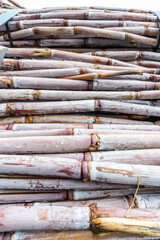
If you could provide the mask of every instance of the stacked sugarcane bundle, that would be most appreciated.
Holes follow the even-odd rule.
[[[8,25],[10,30],[14,46],[20,46],[37,47],[64,47],[68,46],[77,47],[113,47],[131,47],[153,48],[157,47],[157,36],[159,31],[158,26],[158,20],[156,15],[152,12],[132,9],[128,10],[124,9],[119,9],[91,7],[67,8],[49,8],[32,10],[34,9],[25,9],[21,8],[19,14],[12,18]],[[0,29],[1,31],[0,44],[4,46],[8,46],[10,45],[8,36],[6,30],[6,28],[3,24]],[[13,0],[9,2],[14,2]]]
[[[1,3],[0,14],[6,14],[9,9],[19,9],[19,13],[8,21],[9,35],[5,25],[0,26],[1,33],[0,40],[0,53],[4,54],[0,62],[0,209],[0,239],[20,240],[33,239],[79,239],[83,240],[102,239],[159,239],[160,235],[160,133],[160,54],[158,50],[158,36],[159,32],[157,16],[153,13],[141,10],[109,9],[92,7],[64,8],[25,9],[13,0],[9,0],[12,5]]]

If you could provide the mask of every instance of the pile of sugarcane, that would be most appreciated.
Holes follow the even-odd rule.
[[[69,240],[116,239],[160,239],[160,84],[160,70],[159,33],[157,14],[147,11],[131,9],[117,9],[97,7],[26,9],[13,0],[9,0],[10,4],[0,2],[0,17],[11,9],[19,9],[19,13],[8,21],[9,33],[5,25],[0,25],[0,157],[0,239],[14,240],[61,239]]]

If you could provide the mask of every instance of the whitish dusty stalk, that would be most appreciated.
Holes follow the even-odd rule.
[[[45,100],[57,101],[66,100],[80,100],[97,99],[102,98],[100,99],[113,100],[117,100],[136,99],[134,100],[141,99],[160,99],[160,91],[151,91],[131,92],[119,92],[108,92],[110,91],[103,92],[105,91],[98,92],[92,91],[94,92],[88,91],[83,92],[79,91],[61,91],[41,90],[28,90],[30,89],[22,90],[5,89],[1,90],[0,88],[0,101],[25,101],[32,100],[30,101]],[[146,86],[146,82],[142,84]],[[154,82],[153,85],[157,85]]]
[[[60,18],[65,19],[78,19],[97,20],[125,20],[142,21],[157,22],[157,17],[153,15],[140,13],[131,13],[127,12],[123,13],[119,12],[101,12],[94,11],[90,9],[91,10],[86,10],[78,11],[80,10],[66,11],[62,10],[49,13],[35,14],[28,14],[16,16],[11,20],[16,21],[20,20],[41,19]]]
[[[156,52],[142,51],[122,51],[116,50],[118,51],[98,51],[94,52],[86,53],[85,54],[96,56],[108,57],[111,58],[119,60],[128,61],[130,61],[138,59],[148,60],[159,61],[160,59],[160,53]]]
[[[66,136],[52,136],[44,137],[46,136],[32,137],[6,138],[0,139],[1,148],[0,153],[6,154],[13,153],[11,154],[32,153],[59,153],[78,152],[92,150],[96,151],[97,150],[113,150],[118,149],[116,150],[133,149],[148,149],[148,148],[152,149],[159,148],[160,146],[159,136],[150,135],[150,137],[146,139],[146,134],[141,134],[137,135],[135,134],[132,135],[118,134],[109,135],[99,134],[88,135]]]
[[[109,130],[111,129],[107,130],[102,128],[103,129],[88,129],[68,128],[64,128],[62,129],[43,130],[23,131],[24,130],[18,131],[0,131],[0,137],[3,138],[8,138],[13,137],[11,138],[18,137],[41,136],[45,136],[72,135],[76,135],[95,134],[106,134],[110,135],[115,134],[140,134],[147,135],[148,138],[150,135],[154,135],[156,138],[156,135],[160,135],[158,131],[149,131],[137,130],[139,131],[133,130]]]
[[[30,124],[26,123],[27,124],[1,124],[0,126],[0,130],[12,130],[17,131],[32,130],[47,130],[66,129],[70,128],[74,129],[78,128],[79,129],[85,129],[104,130],[132,130],[151,131],[160,131],[160,126],[155,125],[139,124],[140,125],[134,124],[129,124],[125,125],[122,121],[121,124],[88,124],[90,125],[83,123],[84,124],[76,123],[72,123],[68,124],[66,123],[57,123],[47,124],[49,123],[44,124],[40,123],[38,124],[34,123]]]
[[[91,190],[110,189],[114,189],[125,188],[126,186],[121,185],[93,182],[85,182],[78,180],[58,179],[53,179],[33,178],[23,178],[25,177],[20,178],[16,178],[5,176],[6,177],[0,179],[0,190],[24,190],[39,191],[68,190],[78,189],[81,190]]]
[[[69,76],[74,75],[78,75],[83,73],[83,69],[77,68],[68,68],[64,69],[55,69],[39,70],[18,71],[4,72],[0,73],[3,74],[0,76],[8,76],[6,75],[13,76],[17,76],[40,77],[55,78]],[[84,71],[85,73],[85,70]]]
[[[115,101],[105,100],[80,100],[78,101],[71,101],[57,102],[59,101],[53,102],[34,102],[31,104],[28,102],[17,102],[1,103],[0,106],[0,117],[2,117],[14,115],[25,115],[50,114],[60,113],[91,112],[111,112],[118,113],[133,114],[140,115],[155,116],[159,117],[160,115],[160,108],[155,106],[150,106],[131,103]]]
[[[18,116],[12,117],[0,118],[0,124],[7,124],[26,123],[72,123],[91,124],[114,124],[133,125],[153,125],[153,123],[148,121],[139,121],[127,119],[124,119],[121,115],[120,118],[117,118],[113,116],[108,115],[104,116],[98,115],[80,114],[61,114],[55,115],[57,114],[53,115],[43,115],[23,116]]]
[[[125,79],[120,81],[119,79],[115,80],[116,79],[94,79],[93,81],[87,80],[78,80],[53,78],[21,77],[15,77],[1,76],[0,79],[0,88],[7,88],[28,89],[35,89],[36,86],[35,96],[37,90],[49,90],[47,89],[54,90],[75,90],[80,91],[84,90],[103,91],[133,91],[154,90],[159,89],[160,83],[158,82],[153,82],[149,80],[144,82],[140,80],[129,80],[129,81]],[[96,74],[89,74],[92,78],[96,76]],[[138,97],[143,97],[140,95],[136,94],[138,99]],[[156,95],[157,91],[152,95]],[[82,93],[78,92],[80,93],[78,94],[84,94]],[[76,78],[80,78],[79,76]],[[92,93],[90,94],[94,94],[96,93]],[[50,77],[52,76],[47,76]],[[88,75],[87,76],[88,79]]]

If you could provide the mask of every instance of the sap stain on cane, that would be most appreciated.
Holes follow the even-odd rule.
[[[131,171],[123,170],[115,169],[100,167],[96,167],[97,170],[101,172],[109,173],[120,174],[124,175],[133,176],[134,173]]]
[[[72,176],[74,174],[74,170],[73,172],[72,169],[70,167],[66,167],[58,171],[60,173],[64,173],[70,176]]]

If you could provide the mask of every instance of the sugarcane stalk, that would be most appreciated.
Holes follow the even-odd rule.
[[[22,137],[26,136],[24,137],[31,136],[50,136],[67,135],[74,135],[73,131],[75,130],[71,128],[67,128],[65,129],[61,129],[47,130],[43,130],[27,131],[0,131],[0,136],[1,138],[14,137]],[[143,134],[148,134],[148,131],[144,132],[143,130]],[[110,131],[108,132],[106,129],[106,131],[102,131],[104,132],[111,133],[110,132]],[[75,133],[78,134],[78,133],[79,132]],[[87,131],[86,133],[88,133]],[[132,134],[132,131],[131,132]]]
[[[65,123],[56,123],[52,124],[35,124],[31,125],[33,124],[25,124],[23,125],[19,124],[9,125],[11,124],[3,125],[4,124],[0,125],[0,128],[1,126],[0,130],[17,130],[15,131],[24,130],[42,130],[59,129],[76,128],[89,128],[89,126],[90,125],[83,123],[85,124],[77,123],[73,123],[69,124]],[[155,126],[155,129],[157,129],[159,128]],[[90,126],[91,128],[92,126],[92,125]],[[32,117],[31,115],[30,117]]]
[[[93,182],[84,182],[79,180],[65,179],[53,179],[33,178],[28,178],[28,179],[23,177],[21,178],[14,178],[10,177],[6,176],[8,177],[2,178],[0,180],[0,190],[22,190],[41,191],[66,190],[71,190],[75,189],[84,190],[89,190],[108,189],[112,189],[125,188],[126,186],[121,185]]]
[[[38,202],[45,201],[61,201],[66,200],[67,196],[66,195],[66,191],[61,191],[63,192],[50,193],[52,192],[38,193],[37,192],[31,193],[24,193],[26,192],[20,193],[16,193],[12,192],[9,194],[4,194],[6,193],[0,194],[0,204],[16,203],[33,202],[40,201]]]
[[[75,61],[66,61],[48,60],[39,60],[21,59],[17,60],[13,59],[9,59],[5,58],[2,63],[1,69],[6,71],[15,70],[28,70],[47,69],[51,69],[68,68],[78,67],[83,68],[87,68],[85,67],[96,69],[101,69],[110,70],[108,66],[103,65],[99,64],[95,64],[79,62]],[[123,67],[122,69],[119,70],[123,70]],[[128,70],[131,71],[131,69]]]
[[[85,53],[86,54],[95,56],[99,56],[113,58],[119,60],[130,61],[138,59],[149,60],[155,61],[159,61],[160,59],[160,53],[156,52],[142,51],[121,51],[117,50],[119,51],[96,51]]]
[[[17,71],[4,72],[0,73],[2,74],[1,76],[24,76],[41,77],[49,77],[53,78],[58,77],[63,77],[73,75],[78,75],[83,73],[83,69],[77,68],[67,68],[65,69],[55,69],[39,70]],[[85,68],[84,71],[85,73]]]
[[[150,135],[154,135],[156,138],[156,135],[160,135],[158,131],[146,131],[138,130],[140,131],[132,130],[106,130],[105,128],[103,129],[98,130],[94,129],[81,129],[67,128],[65,129],[61,129],[47,130],[43,130],[25,131],[0,131],[0,134],[1,138],[8,138],[12,137],[12,138],[16,137],[20,137],[41,136],[55,136],[72,135],[76,135],[95,134],[106,134],[110,135],[115,134],[140,134],[147,135],[148,138]]]
[[[0,117],[2,117],[14,115],[28,115],[33,114],[31,115],[42,114],[64,113],[83,112],[95,112],[99,111],[106,112],[125,113],[128,114],[147,115],[154,116],[160,116],[160,111],[159,107],[143,105],[136,104],[123,102],[114,101],[106,100],[82,100],[80,101],[50,102],[33,102],[32,105],[28,102],[23,102],[1,103],[0,106]]]
[[[0,87],[3,88],[24,88],[34,89],[36,85],[36,89],[46,89],[65,90],[89,90],[91,85],[90,83],[86,81],[76,80],[69,80],[54,78],[50,78],[51,77],[50,73],[48,72],[50,76],[48,76],[49,78],[27,77],[6,77],[8,76],[2,77],[0,79]]]
[[[8,175],[12,174],[10,173],[17,175],[34,175],[51,177],[58,178],[64,178],[79,179],[81,178],[80,173],[81,175],[81,162],[74,159],[57,159],[59,158],[52,159],[48,157],[46,158],[41,157],[35,158],[32,161],[31,157],[22,159],[16,158],[18,159],[8,157],[5,163],[5,156],[3,160],[3,157],[0,162],[1,165],[4,161],[4,170],[2,167],[1,174]],[[12,166],[13,163],[13,166],[17,166],[15,170]],[[6,167],[6,172],[5,170]],[[12,171],[13,168],[13,173]],[[53,169],[52,171],[50,170]],[[29,174],[28,172],[29,169]]]
[[[22,124],[29,123],[72,123],[91,124],[115,124],[132,125],[136,124],[137,125],[153,125],[153,123],[148,121],[139,121],[127,119],[124,119],[121,115],[120,118],[116,118],[112,115],[113,116],[107,115],[107,116],[83,114],[61,114],[55,115],[57,114],[53,115],[42,115],[22,116],[16,116],[10,117],[0,118],[0,124],[17,124],[24,123]]]
[[[34,94],[35,98],[36,96],[39,91],[36,91],[39,90],[48,90],[48,88],[54,90],[86,90],[90,90],[97,91],[95,90],[106,91],[112,91],[119,90],[127,91],[131,90],[133,91],[154,90],[159,89],[160,84],[158,83],[160,82],[145,81],[145,82],[137,80],[121,80],[121,81],[113,79],[94,79],[92,83],[90,80],[86,80],[64,79],[52,78],[22,77],[15,77],[1,76],[0,81],[0,88],[8,88],[29,89],[37,89]],[[93,77],[98,75],[94,74],[91,74]],[[98,93],[90,92],[92,93],[90,94],[100,94]],[[157,90],[153,95],[157,93],[159,92]],[[141,98],[141,95],[137,95],[137,96]],[[80,93],[78,94],[84,94],[82,93],[78,92]],[[87,78],[89,78],[88,76],[87,74]],[[33,98],[33,96],[30,97]],[[76,77],[79,78],[81,77]],[[22,91],[21,89],[20,92]]]
[[[69,76],[69,79],[73,79],[90,80],[98,79],[102,78],[122,75],[131,74],[141,74],[142,72],[142,70],[134,69],[131,71],[126,70],[124,71],[115,71],[105,70],[101,70],[93,69],[95,70],[90,69],[72,68],[68,68],[70,69],[60,69],[34,70],[18,71],[14,71],[2,72],[1,74],[2,78],[4,76],[22,76],[24,75],[30,77],[46,77],[50,78],[59,77],[65,77]],[[73,75],[77,75],[77,77],[75,76]],[[39,76],[38,74],[39,71]]]
[[[114,77],[114,76],[111,78],[116,80],[119,79],[125,80],[125,79],[129,80],[133,80],[148,81],[159,81],[159,75],[153,74],[154,75],[150,74],[146,74],[138,75],[139,74],[135,75],[134,74],[132,75],[123,75],[119,76],[121,75]]]
[[[56,101],[73,100],[80,100],[97,99],[102,98],[100,99],[111,100],[117,100],[136,99],[134,100],[140,99],[144,100],[145,99],[152,99],[150,100],[156,99],[160,99],[160,91],[150,91],[130,92],[107,92],[109,91],[103,92],[105,91],[98,92],[92,91],[94,92],[88,91],[83,92],[79,91],[61,91],[41,90],[33,90],[25,89],[27,90],[22,89],[18,90],[14,89],[5,89],[0,90],[0,101],[26,101],[31,100],[29,101],[46,100]],[[146,88],[146,81],[145,84],[143,83]],[[153,85],[157,85],[154,82]],[[142,101],[140,101],[140,104],[142,104]],[[153,102],[150,104],[154,105]]]
[[[123,92],[124,91],[140,91],[135,93],[137,94],[139,93],[140,95],[137,95],[137,100],[139,96],[143,98],[141,95],[142,92],[142,96],[144,90],[159,90],[159,86],[160,86],[159,82],[154,82],[134,80],[129,80],[109,79],[101,79],[99,80],[95,80],[93,81],[93,85],[92,89],[90,85],[90,89],[92,90],[99,91],[105,90],[103,91],[122,91],[122,93],[122,94],[126,92]],[[157,91],[155,91],[156,94]],[[74,78],[76,78],[75,76]]]
[[[139,71],[140,70],[133,71],[135,70],[131,71],[115,71],[111,72],[113,71],[107,72],[97,72],[102,70],[94,70],[93,74],[91,69],[87,71],[91,71],[91,73],[82,74],[74,76],[65,77],[63,77],[67,79],[82,80],[94,80],[101,79],[114,76],[125,75],[128,73],[132,74],[134,73],[141,74],[141,70]]]
[[[159,161],[160,151],[159,149],[151,149],[153,150],[147,149],[143,149],[145,150],[136,150],[118,151],[114,151],[94,152],[84,153],[83,159],[86,161],[109,161],[120,163],[140,164],[155,165],[159,165]],[[66,155],[63,155],[63,157],[67,157],[67,153]],[[73,154],[72,157],[77,156]],[[71,155],[68,156],[71,157]],[[61,156],[60,154],[59,157]]]
[[[160,63],[158,62],[148,60],[144,61],[146,60],[141,60],[137,61],[133,61],[130,63],[137,65],[145,67],[154,68],[160,68]]]
[[[38,124],[34,123],[30,124],[26,123],[27,124],[1,124],[0,126],[0,130],[5,130],[24,131],[33,130],[43,130],[70,129],[77,129],[75,128],[81,129],[85,129],[104,130],[132,130],[151,131],[160,131],[160,126],[149,124],[150,125],[144,124],[137,125],[135,124],[131,124],[126,125],[122,123],[120,124],[91,124],[81,123],[83,124],[77,123],[57,123],[47,124],[49,123],[44,124],[40,123]]]
[[[140,27],[108,27],[104,29],[108,30],[107,29],[114,31],[118,31],[128,33],[134,34],[142,36],[157,37],[158,33],[158,29],[154,27],[150,27],[142,26]]]
[[[140,135],[133,134],[133,136],[129,135],[121,134],[116,135],[116,134],[111,135],[97,134],[86,135],[64,136],[50,136],[46,137],[44,136],[34,137],[4,138],[0,139],[1,146],[0,153],[3,154],[8,154],[10,153],[15,154],[20,153],[18,154],[29,153],[61,153],[78,152],[92,150],[92,151],[103,150],[113,150],[118,149],[116,150],[133,149],[148,149],[148,148],[152,149],[159,148],[160,144],[158,141],[159,137],[158,135],[154,136],[155,135],[150,135],[149,140],[146,139],[146,134],[138,134]]]
[[[146,45],[144,41],[144,44],[132,43],[127,41],[121,40],[110,39],[100,38],[88,38],[87,41],[87,45],[85,42],[85,46],[96,47],[98,46],[103,48],[104,46],[104,48],[109,47],[113,47],[111,48],[115,47],[117,48],[119,47],[136,48],[147,49],[151,47],[147,45]],[[49,45],[54,43],[54,41],[52,40],[43,40],[41,44],[41,46],[46,46],[44,45],[48,46],[46,45],[50,46],[52,46],[54,45]],[[54,47],[55,46],[56,46],[55,44]]]
[[[21,4],[14,0],[8,0],[8,2],[9,2],[15,6],[22,9],[24,9],[26,8],[21,5]]]
[[[137,209],[138,208],[144,209],[144,208],[148,209],[152,208],[153,209],[159,209],[159,205],[160,197],[159,193],[149,194],[151,193],[140,193],[142,194],[137,194],[135,199],[134,203]],[[132,196],[128,196],[129,202],[132,202]]]
[[[82,11],[76,10],[65,11],[61,10],[63,11],[58,11],[49,13],[35,14],[28,14],[16,16],[13,19],[12,17],[12,21],[26,20],[35,19],[48,19],[53,18],[76,19],[98,20],[125,20],[140,21],[144,21],[157,22],[157,17],[153,15],[140,13],[131,13],[127,12],[123,13],[119,12],[111,13],[113,12],[106,12],[87,10]]]
[[[78,206],[79,201],[79,200],[98,199],[105,199],[107,203],[107,200],[111,198],[113,200],[115,200],[120,197],[124,197],[124,198],[126,201],[129,199],[128,204],[129,202],[129,206],[131,205],[133,198],[133,196],[131,195],[128,197],[127,195],[135,193],[136,189],[135,187],[129,187],[131,188],[123,189],[101,190],[91,191],[86,191],[74,190],[73,192],[69,190],[69,199],[73,200],[77,200],[73,202],[75,203],[70,202],[70,206]],[[156,201],[156,206],[155,204],[154,209],[159,209],[158,202],[159,204],[160,193],[159,195],[160,189],[154,190],[150,188],[142,188],[138,190],[139,194],[137,196],[136,194],[136,199],[134,205],[137,208],[148,208],[152,209],[153,200],[154,201]],[[59,203],[59,206],[60,205],[69,206],[68,201],[67,201],[63,203]],[[114,207],[118,207],[122,205],[120,204],[119,206],[118,204]],[[111,203],[111,206],[108,205],[107,207],[111,207],[112,205]],[[148,198],[148,205],[147,202],[147,196]],[[53,205],[58,205],[58,204],[54,204],[53,202]],[[124,196],[127,196],[126,199],[125,198]],[[79,204],[81,207],[82,205]],[[78,203],[75,202],[78,201]],[[158,192],[157,194],[155,193]],[[146,202],[146,207],[145,205]]]

